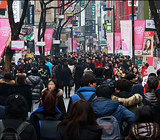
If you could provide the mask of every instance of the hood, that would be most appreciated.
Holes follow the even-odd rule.
[[[142,96],[139,94],[134,94],[134,95],[128,98],[121,98],[113,95],[111,98],[113,100],[120,102],[122,102],[123,106],[127,107],[136,105],[137,104],[142,102]]]
[[[86,87],[82,87],[77,90],[77,94],[79,92],[96,92],[96,89],[93,88],[89,86],[84,86]]]
[[[61,89],[59,89],[59,92],[57,94],[58,97],[63,96],[63,90]]]
[[[15,83],[15,81],[14,80],[10,80],[0,79],[0,83],[4,83],[10,85],[14,85]]]
[[[40,82],[41,78],[40,76],[34,76],[32,75],[27,78],[31,81],[31,83],[36,85]]]
[[[133,94],[130,92],[124,91],[120,91],[122,92],[112,94],[114,95],[121,98],[128,98],[132,96]]]
[[[137,123],[139,124],[134,124],[131,128],[129,134],[130,132],[130,136],[131,138],[136,140],[137,139],[143,139],[143,140],[147,139],[151,139],[151,140],[155,139],[159,139],[160,137],[160,132],[159,127],[157,123]]]
[[[116,101],[108,100],[104,98],[100,97],[98,97],[95,102],[94,101],[91,105],[94,111],[96,118],[98,117],[102,117],[108,115],[106,116],[111,115],[117,110],[117,109],[119,105],[120,104]]]

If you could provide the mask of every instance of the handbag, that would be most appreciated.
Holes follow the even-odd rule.
[[[74,82],[72,78],[69,83],[69,86],[72,87],[74,86]]]

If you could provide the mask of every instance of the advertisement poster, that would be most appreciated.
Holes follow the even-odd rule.
[[[45,49],[45,54],[48,55],[50,54],[50,52],[52,44],[53,33],[53,29],[46,29],[44,37],[44,40],[46,44]]]
[[[11,31],[9,23],[8,18],[0,18],[0,57],[2,57],[6,46],[11,33]]]
[[[115,53],[120,53],[120,49],[121,41],[121,33],[115,33]]]
[[[135,55],[142,55],[143,43],[144,38],[145,24],[145,20],[135,20],[134,27],[134,31],[135,43],[134,41],[135,45],[134,44],[135,47]]]
[[[68,43],[67,41],[68,48],[68,52],[72,52],[72,41],[71,43],[72,39],[70,38],[68,38]]]
[[[77,38],[73,38],[73,51],[76,52],[77,50]]]
[[[39,49],[36,45],[37,40],[38,42],[38,28],[34,28],[34,35],[35,47],[35,55],[40,55],[39,50]]]
[[[108,53],[113,53],[113,33],[107,33],[107,41]]]
[[[122,20],[120,21],[121,29],[121,33],[122,43],[122,47],[123,55],[130,55],[131,57],[132,53],[132,21],[130,20]]]
[[[154,32],[152,31],[147,31],[144,33],[144,37],[143,46],[142,55],[145,56],[150,57],[148,56],[152,57],[153,55],[153,43],[154,39],[153,41]]]

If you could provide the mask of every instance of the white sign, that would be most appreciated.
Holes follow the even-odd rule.
[[[146,77],[143,77],[142,86],[144,87],[146,85],[148,78],[148,76],[144,76]]]
[[[53,44],[60,44],[60,40],[53,40]]]
[[[15,0],[13,2],[13,6],[12,4],[14,18],[15,23],[19,22],[20,21],[21,13],[21,1]]]
[[[96,2],[96,16],[99,17],[100,17],[100,1],[96,1],[95,4]]]
[[[44,42],[38,42],[37,41],[36,46],[45,46],[47,44]]]
[[[155,24],[154,20],[146,20],[146,28],[155,29]]]
[[[64,15],[59,15],[59,19],[64,19]]]
[[[85,26],[85,11],[84,9],[81,13],[81,26]],[[81,10],[83,9],[82,7]]]
[[[15,41],[11,41],[11,49],[14,50],[24,50],[24,40],[17,40]]]
[[[134,6],[136,6],[137,8],[138,4],[138,0],[134,0]],[[132,0],[128,0],[128,6],[132,6]]]

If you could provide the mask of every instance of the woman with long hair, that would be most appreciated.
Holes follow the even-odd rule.
[[[42,92],[42,94],[43,96],[43,92],[47,90],[51,92],[56,95],[57,99],[58,99],[57,104],[58,109],[61,111],[64,116],[66,115],[66,111],[63,99],[63,90],[59,88],[59,85],[57,81],[58,80],[52,79],[48,81],[48,86],[46,90],[45,88]]]
[[[85,100],[77,100],[73,105],[70,113],[68,117],[60,123],[57,131],[57,135],[56,139],[59,140],[78,140],[82,139],[93,140],[93,139],[97,140],[101,140],[102,130],[98,125],[95,119],[95,116],[92,108],[90,104],[90,103]]]
[[[143,54],[146,55],[151,55],[151,39],[147,39],[145,43],[145,46],[143,50]]]
[[[57,102],[57,98],[56,95],[51,92],[47,90],[46,89],[43,93],[41,100],[41,104],[38,109],[33,112],[32,113],[30,117],[30,123],[33,124],[33,125],[35,129],[37,134],[37,138],[39,139],[41,138],[40,127],[39,122],[40,120],[44,120],[46,118],[51,118],[49,119],[54,121],[61,120],[63,119],[63,116],[59,109],[56,106]],[[51,131],[53,131],[52,129]]]

